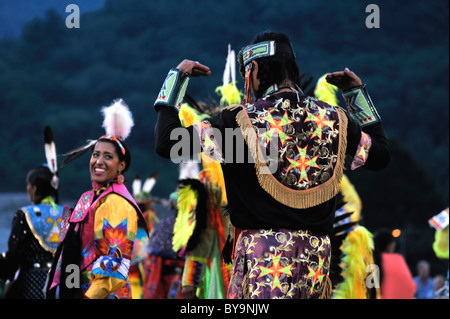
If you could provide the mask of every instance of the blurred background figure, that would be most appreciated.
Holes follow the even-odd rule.
[[[58,246],[58,239],[63,207],[57,205],[59,180],[56,161],[56,150],[51,129],[48,125],[44,130],[44,141],[47,164],[36,167],[30,170],[26,179],[26,188],[31,205],[21,208],[15,213],[8,242],[8,251],[3,253],[0,257],[0,279],[6,282],[5,292],[3,297],[7,299],[44,299],[43,290],[53,258],[53,254]]]
[[[160,200],[152,196],[151,192],[157,181],[158,173],[155,171],[142,182],[140,176],[136,175],[132,184],[132,193],[141,211],[146,222],[147,227],[146,231],[141,223],[138,227],[134,245],[134,255],[131,261],[129,274],[131,289],[132,299],[142,299],[144,295],[145,265],[145,260],[147,256],[147,247],[149,243],[149,237],[147,236],[147,232],[151,234],[154,224],[160,223],[154,207],[154,204]]]
[[[430,266],[429,262],[425,260],[422,260],[417,263],[417,276],[414,277],[414,281],[417,286],[415,297],[418,299],[432,299],[434,291],[434,283],[433,279],[430,275]]]
[[[435,253],[438,258],[448,261],[449,257],[449,209],[448,207],[442,211],[438,214],[429,219],[429,225],[435,229],[435,238],[432,246]],[[449,299],[449,272],[447,268],[447,279],[443,276],[439,275],[434,278],[435,285],[434,298],[439,299]]]
[[[143,299],[182,299],[181,290],[181,285],[182,273],[185,262],[184,258],[178,256],[172,248],[173,228],[176,218],[177,192],[171,194],[169,199],[157,199],[153,205],[158,215],[158,222],[154,222],[153,225],[146,251],[146,256],[144,262],[144,272]]]

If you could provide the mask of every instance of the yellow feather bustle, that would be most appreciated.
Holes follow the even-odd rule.
[[[177,252],[186,247],[188,242],[194,231],[196,224],[195,214],[195,210],[197,205],[197,193],[189,185],[182,188],[178,191],[178,196],[177,205],[178,211],[176,220],[174,225],[172,243],[173,250]]]
[[[355,229],[350,232],[342,243],[341,250],[344,255],[341,266],[342,270],[342,276],[344,277],[344,281],[338,285],[332,296],[333,299],[368,299],[368,293],[366,285],[366,278],[371,273],[368,266],[374,263],[373,256],[373,236],[364,226],[356,226]]]
[[[343,206],[346,212],[354,212],[350,217],[352,222],[358,222],[361,216],[362,204],[361,200],[354,186],[350,181],[348,177],[344,174],[343,174],[339,189],[343,197],[344,202],[345,202],[344,206]]]
[[[242,100],[242,97],[243,93],[239,91],[239,89],[233,83],[229,83],[226,85],[217,87],[215,91],[217,93],[221,95],[220,105],[222,106],[226,106],[236,104],[241,104]]]
[[[200,113],[186,103],[182,103],[180,107],[179,114],[179,118],[181,122],[181,124],[185,127],[187,127],[202,121],[203,120],[209,117],[209,115]]]
[[[343,282],[339,284],[333,293],[332,299],[366,299],[369,297],[366,285],[366,278],[372,273],[373,269],[367,267],[374,263],[373,256],[373,236],[364,226],[357,226],[348,233],[340,248],[343,254],[341,265],[342,270]],[[340,185],[340,190],[344,196],[344,201],[347,203],[346,210],[355,212],[350,218],[354,222],[359,220],[362,206],[361,201],[356,191],[347,176],[343,175]],[[316,98],[333,106],[338,106],[338,99],[336,94],[339,89],[326,81],[326,73],[317,82],[314,93]]]

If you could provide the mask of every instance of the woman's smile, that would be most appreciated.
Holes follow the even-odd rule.
[[[99,141],[96,145],[92,153],[90,161],[90,173],[92,182],[102,184],[114,179],[124,169],[125,165],[125,161],[119,161],[118,155],[114,146],[111,142]]]

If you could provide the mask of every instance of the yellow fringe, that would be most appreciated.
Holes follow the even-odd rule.
[[[249,272],[247,272],[244,276],[242,284],[242,298],[245,299],[250,299],[249,278]]]
[[[332,283],[329,277],[327,276],[322,293],[319,299],[330,299],[332,292]]]
[[[347,118],[344,112],[340,107],[335,107],[339,115],[339,146],[337,160],[333,176],[327,181],[316,188],[305,190],[293,190],[281,184],[270,172],[265,162],[259,159],[263,159],[262,153],[259,147],[256,133],[246,112],[244,109],[237,114],[236,119],[254,159],[256,172],[259,183],[263,189],[279,202],[290,207],[303,209],[318,205],[334,197],[339,191],[339,187],[343,172],[347,142]]]

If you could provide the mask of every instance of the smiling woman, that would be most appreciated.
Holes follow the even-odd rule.
[[[95,145],[94,151],[91,156],[90,165],[90,169],[91,181],[99,184],[103,184],[113,179],[121,174],[127,166],[125,160],[120,160],[119,156],[113,143],[108,142],[101,140]]]
[[[128,276],[131,259],[133,255],[133,248],[139,220],[143,222],[142,227],[148,232],[139,207],[124,185],[124,178],[122,174],[129,168],[131,161],[130,151],[124,141],[128,136],[134,123],[130,112],[127,106],[121,99],[102,110],[105,118],[103,124],[107,134],[98,139],[88,142],[88,144],[68,153],[68,157],[63,162],[63,166],[90,150],[92,150],[89,167],[93,189],[82,194],[75,208],[64,215],[59,238],[60,243],[51,269],[49,290],[47,294],[48,298],[93,298],[98,299],[131,298],[131,291]]]

